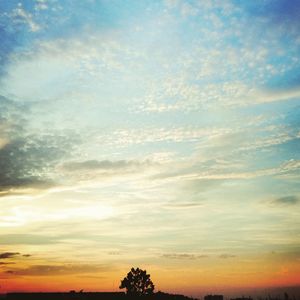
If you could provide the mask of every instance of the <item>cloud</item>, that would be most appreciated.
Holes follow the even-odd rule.
[[[258,90],[254,92],[248,96],[249,98],[248,104],[257,104],[273,102],[280,101],[284,101],[292,99],[299,99],[300,97],[300,87],[298,86],[296,87],[285,88],[279,89],[266,89]]]
[[[198,207],[203,206],[203,203],[199,203],[190,201],[191,202],[179,202],[177,203],[171,202],[163,206],[166,208],[169,209],[194,209]]]
[[[116,130],[111,134],[109,134],[98,136],[99,141],[107,145],[112,146],[124,147],[132,145],[144,145],[152,143],[169,142],[177,143],[184,142],[196,142],[202,139],[221,134],[230,133],[232,129],[224,127],[220,128],[214,127],[186,126],[170,127],[164,126],[166,127],[150,127],[135,129],[122,129]]]
[[[119,176],[139,174],[153,170],[155,167],[159,166],[159,163],[155,163],[148,160],[115,160],[117,161],[109,160],[90,160],[86,161],[77,162],[75,161],[63,163],[60,168],[69,179],[74,181],[81,182],[92,181],[101,178],[113,178]]]
[[[27,25],[30,31],[33,32],[39,31],[41,28],[34,20],[33,15],[25,10],[20,2],[19,4],[18,2],[18,6],[14,9],[12,11],[8,16],[11,18],[13,24],[17,26]]]
[[[26,257],[31,257],[33,255],[29,254],[24,254],[21,256]]]
[[[290,196],[286,196],[274,199],[272,202],[271,200],[271,204],[278,205],[284,205],[282,206],[290,205],[294,205],[298,204],[300,200],[297,196],[291,195]]]
[[[4,259],[13,258],[21,254],[18,252],[3,252],[5,253],[0,253],[0,259]]]
[[[75,241],[73,240],[87,241],[91,240],[92,241],[98,240],[103,237],[96,234],[90,234],[79,232],[73,232],[75,233],[63,234],[59,235],[59,234],[52,235],[32,234],[0,234],[0,240],[3,241],[2,244],[7,246],[16,245],[54,245],[52,244],[58,245],[59,243],[63,243],[70,240]],[[30,257],[30,254],[23,254],[22,257]],[[74,228],[74,222],[67,225]],[[93,207],[97,213],[97,208]],[[91,213],[86,215],[89,215],[87,216],[91,217]],[[78,207],[78,211],[82,210]],[[65,213],[68,213],[67,209]],[[45,216],[44,220],[47,217]]]
[[[108,255],[118,256],[121,255],[121,252],[117,251],[111,251],[107,253],[109,254]]]
[[[3,265],[7,265],[16,264],[13,262],[0,262],[0,266]]]
[[[104,272],[111,270],[113,267],[105,265],[89,264],[72,264],[50,265],[43,264],[41,265],[33,265],[26,268],[12,268],[7,272],[16,276],[49,276],[54,275],[58,276],[63,275],[67,275],[87,273]]]
[[[28,245],[38,245],[57,244],[64,237],[54,236],[56,237],[46,235],[30,234],[1,234],[0,237],[2,241],[5,241],[5,245],[23,245],[21,244]],[[27,254],[23,255],[26,256],[26,255]]]
[[[224,259],[232,258],[236,257],[236,255],[228,254],[222,254],[218,257]]]
[[[48,5],[47,0],[36,0],[36,3],[34,7],[34,10],[38,11],[42,10],[46,10],[48,9]]]
[[[245,107],[267,103],[297,99],[300,97],[300,90],[299,86],[291,87],[287,87],[280,89],[275,89],[257,86],[255,87],[246,85],[245,83],[237,81],[233,82],[217,83],[208,84],[202,87],[185,81],[182,82],[174,79],[167,83],[161,84],[157,84],[158,88],[149,92],[149,94],[145,96],[144,100],[137,109],[137,111],[156,112],[189,111],[198,111],[199,109],[212,110],[219,106],[231,108],[241,107]]]
[[[31,115],[31,104],[22,104],[0,96],[0,196],[13,193],[23,188],[42,189],[48,188],[55,185],[54,167],[67,155],[70,155],[70,152],[78,141],[77,137],[53,131],[41,132],[30,132],[28,128],[28,120]]]
[[[138,170],[150,164],[149,160],[145,162],[129,161],[122,160],[118,161],[113,161],[105,160],[101,161],[95,160],[87,160],[89,161],[77,162],[70,162],[66,163],[63,165],[63,169],[69,171],[90,171],[97,170],[109,172],[128,172]]]
[[[51,177],[48,174],[57,162],[66,154],[65,149],[61,148],[57,139],[53,136],[43,136],[41,137],[29,136],[27,137],[22,137],[9,141],[5,146],[0,149],[0,191],[10,190],[26,187],[37,189],[48,188],[54,184]]]
[[[129,56],[134,59],[135,54],[119,41],[114,39],[113,35],[98,36],[93,32],[85,33],[75,38],[65,38],[50,40],[34,41],[31,47],[26,49],[26,52],[18,52],[14,53],[13,58],[7,68],[6,75],[2,80],[6,93],[14,95],[23,101],[30,102],[34,99],[42,104],[42,100],[47,100],[43,103],[48,109],[50,105],[49,100],[54,101],[56,106],[59,102],[61,108],[66,107],[70,111],[78,111],[78,108],[69,106],[70,102],[78,100],[77,104],[82,103],[83,98],[88,101],[97,102],[99,99],[99,93],[103,93],[111,87],[117,96],[120,88],[127,88],[123,81],[118,81],[117,85],[106,75],[109,70],[114,69],[117,75],[122,76],[119,69],[126,69],[121,63],[124,56]],[[81,88],[86,85],[89,85],[91,90],[88,92]],[[50,115],[60,114],[59,112],[47,110]],[[87,110],[89,106],[85,107],[81,105],[79,110]],[[99,80],[103,81],[103,85],[99,86],[96,82]],[[133,63],[136,60],[128,59],[129,63]],[[82,120],[79,112],[76,116]],[[103,103],[96,103],[103,108]],[[65,80],[70,83],[64,84]],[[53,84],[56,88],[52,89]],[[26,77],[26,74],[31,76]]]
[[[207,258],[209,256],[207,255],[203,255],[187,254],[185,253],[181,254],[175,253],[172,253],[168,254],[162,254],[162,257],[165,258],[171,259],[186,260],[194,260],[203,258]]]
[[[195,194],[196,198],[194,199],[199,199],[199,192],[208,190],[206,188],[215,188],[220,185],[226,180],[245,180],[254,178],[271,176],[282,177],[282,178],[292,176],[299,173],[300,165],[300,161],[292,159],[288,161],[285,161],[276,166],[266,167],[256,166],[252,168],[247,165],[245,166],[239,163],[235,165],[234,161],[224,162],[224,166],[222,166],[223,163],[221,159],[213,159],[209,160],[191,160],[187,162],[180,162],[173,164],[172,168],[166,168],[160,172],[149,177],[154,180],[177,181],[179,180],[179,184],[176,185],[189,194]],[[226,153],[225,157],[230,154]],[[182,197],[185,197],[184,192]]]

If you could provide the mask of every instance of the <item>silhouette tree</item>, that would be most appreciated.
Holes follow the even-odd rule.
[[[153,294],[154,289],[154,285],[150,278],[150,275],[146,273],[146,270],[142,270],[138,268],[134,269],[135,268],[131,268],[131,270],[127,275],[121,282],[121,284],[119,288],[122,289],[126,288],[126,293],[129,295],[134,296],[138,296],[149,295]]]
[[[285,292],[284,295],[284,300],[289,300],[289,296],[287,292]]]

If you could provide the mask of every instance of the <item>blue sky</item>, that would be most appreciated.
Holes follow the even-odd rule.
[[[239,277],[241,286],[300,284],[296,275],[300,268],[299,245],[300,111],[299,107],[300,89],[300,1],[188,1],[178,0],[156,1],[60,1],[54,0],[0,1],[0,193],[1,197],[0,234],[3,252],[30,253],[34,259],[11,255],[14,266],[2,264],[2,276],[8,283],[7,289],[22,288],[22,284],[34,276],[54,276],[49,270],[61,270],[76,277],[96,272],[103,287],[109,289],[112,281],[118,279],[131,265],[144,264],[158,279],[160,289],[176,290],[176,280],[168,275],[171,269],[195,276],[193,281],[187,276],[180,291],[198,294],[202,277],[199,270],[206,270],[208,275],[201,287],[218,286],[218,280],[228,287],[234,287]],[[106,271],[99,266],[95,269],[95,263],[109,266]],[[75,267],[66,270],[66,261]],[[262,264],[266,266],[263,272],[257,271]],[[98,289],[92,283],[90,289]],[[67,255],[71,250],[73,259]]]

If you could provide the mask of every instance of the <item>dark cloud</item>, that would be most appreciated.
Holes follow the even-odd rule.
[[[14,268],[6,272],[18,276],[39,276],[60,275],[68,275],[75,274],[101,272],[105,272],[111,270],[111,267],[106,265],[84,264],[68,264],[64,265],[33,265],[29,267],[25,268]]]
[[[117,251],[112,251],[107,253],[110,255],[117,256],[121,255],[121,253]]]
[[[0,96],[0,189],[0,195],[4,195],[8,193],[13,193],[19,188],[29,187],[39,189],[47,188],[55,184],[53,177],[54,170],[56,166],[65,156],[69,156],[73,148],[78,142],[78,137],[74,135],[64,134],[54,132],[34,134],[29,134],[27,129],[27,121],[23,116],[30,115],[30,105],[24,105]]]
[[[204,205],[202,204],[204,203],[190,202],[179,202],[175,203],[171,202],[167,204],[166,203],[165,208],[170,209],[183,209],[196,208]]]
[[[64,164],[64,168],[69,171],[86,170],[92,170],[97,169],[110,170],[127,169],[136,168],[144,165],[144,163],[137,162],[133,161],[128,161],[124,160],[114,161],[105,160],[101,161],[95,160],[87,160],[89,161],[77,162],[71,162]]]
[[[0,253],[0,259],[4,259],[13,258],[21,254],[18,252],[3,252],[5,253]]]
[[[224,259],[232,258],[236,257],[236,255],[230,254],[221,254],[219,257],[219,258]]]
[[[0,266],[3,265],[7,265],[16,264],[13,262],[0,262]]]
[[[24,254],[21,256],[26,257],[31,257],[33,255],[28,254]]]
[[[56,170],[56,166],[64,159],[71,156],[72,150],[80,143],[80,139],[79,135],[72,132],[66,132],[56,131],[49,129],[45,132],[29,129],[29,120],[34,117],[33,109],[35,102],[30,102],[22,103],[7,98],[0,95],[0,196],[17,193],[17,189],[30,187],[28,188],[42,189],[47,188],[56,184],[54,175]]]
[[[271,202],[272,204],[281,205],[294,205],[298,203],[299,202],[299,198],[295,196],[291,195],[290,196],[286,196],[275,199]]]
[[[171,259],[186,260],[195,260],[197,259],[209,257],[206,255],[185,254],[187,253],[180,254],[176,253],[171,253],[169,254],[163,254],[162,257],[165,258]]]
[[[95,160],[87,160],[89,161],[75,162],[68,162],[63,165],[63,169],[70,172],[83,171],[96,171],[106,173],[123,173],[139,171],[152,164],[148,161],[141,162],[137,161],[129,161],[123,160],[115,161],[105,160],[101,161]]]
[[[50,178],[46,175],[50,170],[54,163],[59,160],[64,153],[64,151],[59,149],[53,142],[53,137],[45,136],[38,139],[27,136],[29,137],[20,138],[13,140],[6,144],[0,151],[0,191],[15,188],[26,187],[43,188],[51,186],[53,183]]]

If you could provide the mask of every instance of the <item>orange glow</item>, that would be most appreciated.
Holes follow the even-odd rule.
[[[164,291],[174,293],[183,293],[187,295],[198,294],[202,291],[213,291],[229,292],[242,290],[248,288],[278,287],[283,286],[293,286],[300,285],[300,263],[287,262],[283,263],[270,260],[269,262],[262,265],[261,260],[257,260],[257,262],[242,260],[242,259],[235,262],[228,260],[213,266],[212,262],[207,262],[197,266],[181,266],[175,267],[170,265],[163,268],[149,265],[146,269],[150,274],[155,286],[156,291]],[[119,284],[121,279],[126,275],[128,268],[122,268],[121,272],[111,272],[103,274],[99,273],[95,274],[75,274],[63,276],[14,276],[13,274],[2,280],[2,292],[17,291],[60,291],[79,290],[83,289],[86,291],[119,291]]]

